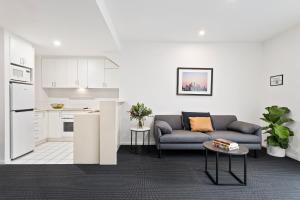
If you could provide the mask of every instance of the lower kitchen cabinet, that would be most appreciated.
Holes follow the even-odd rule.
[[[62,136],[62,123],[60,118],[61,114],[61,111],[49,111],[48,114],[48,137],[50,140],[53,139],[61,138]]]
[[[41,143],[46,142],[46,141],[48,137],[48,112],[44,112],[36,111],[34,115],[34,132],[35,144],[37,144],[37,145]]]

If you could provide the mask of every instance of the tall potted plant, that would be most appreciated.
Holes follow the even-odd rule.
[[[273,106],[269,107],[266,107],[267,113],[263,113],[264,118],[260,118],[268,124],[267,126],[263,127],[264,133],[269,134],[269,135],[266,140],[267,142],[267,153],[270,155],[278,157],[284,157],[286,152],[285,152],[288,147],[289,141],[289,137],[294,135],[294,132],[290,130],[287,126],[285,126],[286,123],[293,122],[293,119],[292,119],[286,116],[290,113],[290,110],[286,107]]]
[[[134,119],[138,121],[138,128],[143,128],[144,124],[145,118],[151,115],[152,114],[152,110],[144,105],[144,103],[137,102],[139,103],[136,104],[131,106],[131,108],[129,112],[130,116],[130,120],[132,120]]]

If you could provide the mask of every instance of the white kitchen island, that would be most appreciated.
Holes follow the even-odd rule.
[[[117,153],[119,145],[119,109],[123,102],[119,100],[106,100],[99,102],[99,108],[100,112],[91,112],[83,113],[75,115],[74,122],[74,164],[89,164],[112,165],[117,165]]]

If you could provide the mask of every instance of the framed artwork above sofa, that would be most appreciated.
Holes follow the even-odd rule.
[[[177,68],[177,95],[191,95],[208,96],[212,96],[213,92],[213,68]]]

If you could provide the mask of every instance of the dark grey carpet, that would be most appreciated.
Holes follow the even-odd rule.
[[[248,186],[214,186],[203,172],[204,166],[204,158],[201,151],[193,151],[165,152],[162,159],[157,158],[154,149],[151,153],[144,152],[138,155],[129,153],[127,147],[122,147],[119,152],[118,165],[114,166],[82,165],[12,165],[0,166],[0,199],[132,199],[170,199],[174,200],[195,199],[300,199],[300,162],[287,158],[274,158],[263,154],[257,159],[249,156],[248,163]],[[235,180],[227,174],[227,158],[221,157],[221,163],[222,171],[220,177],[220,181],[230,183],[235,183]],[[234,169],[237,174],[241,175],[242,160],[234,158]],[[213,161],[214,157],[211,154],[210,161]],[[210,165],[212,170],[214,165]]]

